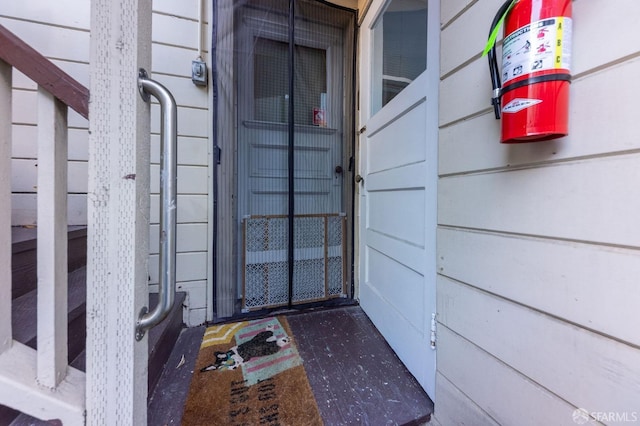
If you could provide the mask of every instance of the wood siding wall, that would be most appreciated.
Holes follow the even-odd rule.
[[[570,110],[570,137],[555,141],[507,146],[499,144],[499,126],[490,107],[491,88],[486,58],[480,57],[492,18],[504,0],[442,0],[438,216],[438,353],[435,416],[444,425],[507,425],[574,424],[573,411],[581,407],[606,425],[633,419],[640,422],[640,286],[640,190],[640,123],[636,99],[640,98],[640,31],[636,30],[640,4],[637,0],[574,0],[573,75]]]
[[[208,89],[195,86],[191,81],[191,61],[198,56],[198,0],[153,0],[153,15],[152,77],[167,87],[173,94],[178,104],[178,212],[177,271],[178,289],[188,293],[185,321],[193,325],[201,323],[205,320],[208,267],[209,163],[211,122],[209,94]],[[54,2],[44,0],[4,1],[0,7],[0,23],[32,46],[84,85],[89,88],[90,1],[81,0],[62,0]],[[36,85],[22,74],[14,71],[14,89],[12,175],[13,206],[12,223],[16,225],[36,225],[36,179],[37,175],[36,120]],[[87,191],[88,123],[75,112],[69,111],[69,225],[83,225],[87,223],[86,195]],[[152,287],[158,282],[159,164],[159,105],[153,104],[151,115],[151,193],[151,248],[149,269]],[[207,24],[210,15],[208,4],[203,13],[205,21],[202,31],[206,38],[203,47],[207,56],[209,47]]]

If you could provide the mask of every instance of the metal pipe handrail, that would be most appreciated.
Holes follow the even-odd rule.
[[[141,341],[146,331],[158,324],[167,316],[173,307],[175,296],[176,260],[176,214],[177,158],[177,108],[175,100],[170,92],[161,84],[148,78],[146,71],[141,69],[139,74],[138,83],[140,93],[145,102],[149,102],[150,95],[156,98],[160,104],[161,109],[160,148],[160,241],[159,256],[160,260],[159,273],[159,298],[158,305],[149,313],[147,307],[143,307],[136,325],[136,339]]]

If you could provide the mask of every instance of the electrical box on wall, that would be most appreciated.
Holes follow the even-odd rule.
[[[198,58],[198,59],[192,61],[192,82],[199,86],[207,86],[207,65],[202,59]]]

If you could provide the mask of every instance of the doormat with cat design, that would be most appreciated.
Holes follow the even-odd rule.
[[[254,425],[274,426],[279,425],[323,425],[322,421],[298,351],[285,317],[280,316],[256,320],[209,327],[205,332],[196,364],[182,421],[182,425],[223,425],[227,426]]]

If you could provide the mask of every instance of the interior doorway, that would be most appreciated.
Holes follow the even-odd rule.
[[[231,64],[233,68],[231,103],[222,106],[228,110],[225,123],[218,114],[217,126],[234,125],[235,179],[225,188],[220,188],[220,196],[231,195],[234,201],[233,239],[235,272],[224,281],[216,280],[217,307],[223,299],[228,305],[223,311],[238,314],[277,308],[328,302],[351,297],[352,266],[353,134],[353,101],[355,12],[331,6],[319,1],[277,1],[251,0],[233,3],[233,45]]]

